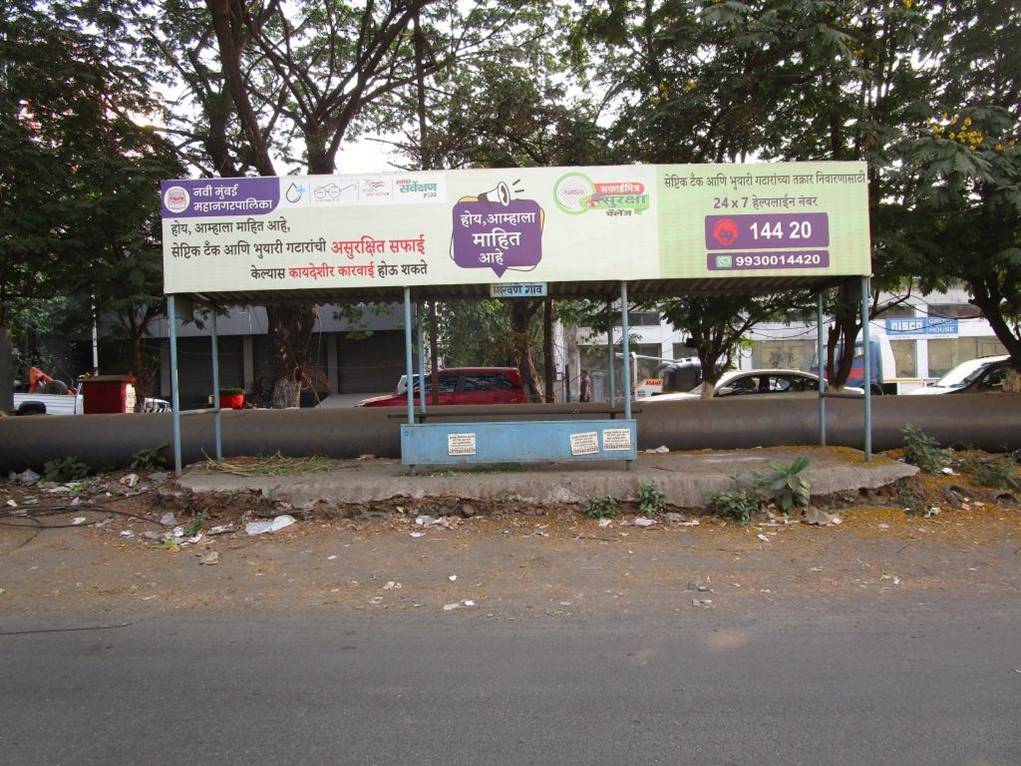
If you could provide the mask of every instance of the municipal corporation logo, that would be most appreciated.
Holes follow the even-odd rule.
[[[164,205],[171,213],[180,213],[186,210],[190,203],[190,196],[187,190],[180,186],[172,186],[167,189],[164,194]]]

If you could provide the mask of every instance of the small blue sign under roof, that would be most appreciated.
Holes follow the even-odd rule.
[[[490,284],[490,293],[492,298],[523,298],[546,297],[548,293],[548,284],[545,282],[537,283],[522,283]]]

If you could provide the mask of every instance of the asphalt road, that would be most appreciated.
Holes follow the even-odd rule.
[[[821,595],[793,605],[747,609],[695,609],[623,619],[540,615],[488,620],[481,609],[444,613],[426,609],[378,616],[344,610],[226,614],[207,611],[149,618],[120,629],[0,636],[0,762],[7,764],[362,764],[700,764],[1021,764],[1021,608],[1016,597],[913,594],[872,601],[827,602]],[[0,615],[0,632],[92,624],[98,620],[10,620]]]

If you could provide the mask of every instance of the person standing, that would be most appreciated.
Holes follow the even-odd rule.
[[[579,395],[579,402],[590,402],[592,399],[592,381],[588,371],[583,369],[580,374]]]

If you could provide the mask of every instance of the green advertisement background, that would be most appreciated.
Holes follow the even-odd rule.
[[[831,275],[871,275],[871,251],[868,214],[868,193],[866,164],[862,162],[827,162],[823,163],[768,163],[737,165],[656,165],[660,271],[663,278],[722,278]],[[830,233],[829,267],[809,269],[805,268],[709,270],[703,222],[708,215],[789,214],[800,212],[827,213]],[[754,208],[754,198],[786,197],[818,197],[815,206],[799,204],[782,208]],[[747,198],[747,207],[716,208],[713,201],[719,197],[740,204]],[[685,179],[686,186],[668,188],[667,181],[672,176]],[[726,179],[724,184],[709,186],[706,182],[721,175]],[[788,183],[773,183],[775,176],[789,176]],[[796,176],[811,177],[811,183],[795,183]],[[691,185],[694,178],[703,180],[701,186]],[[796,248],[773,245],[775,249],[791,250]]]

